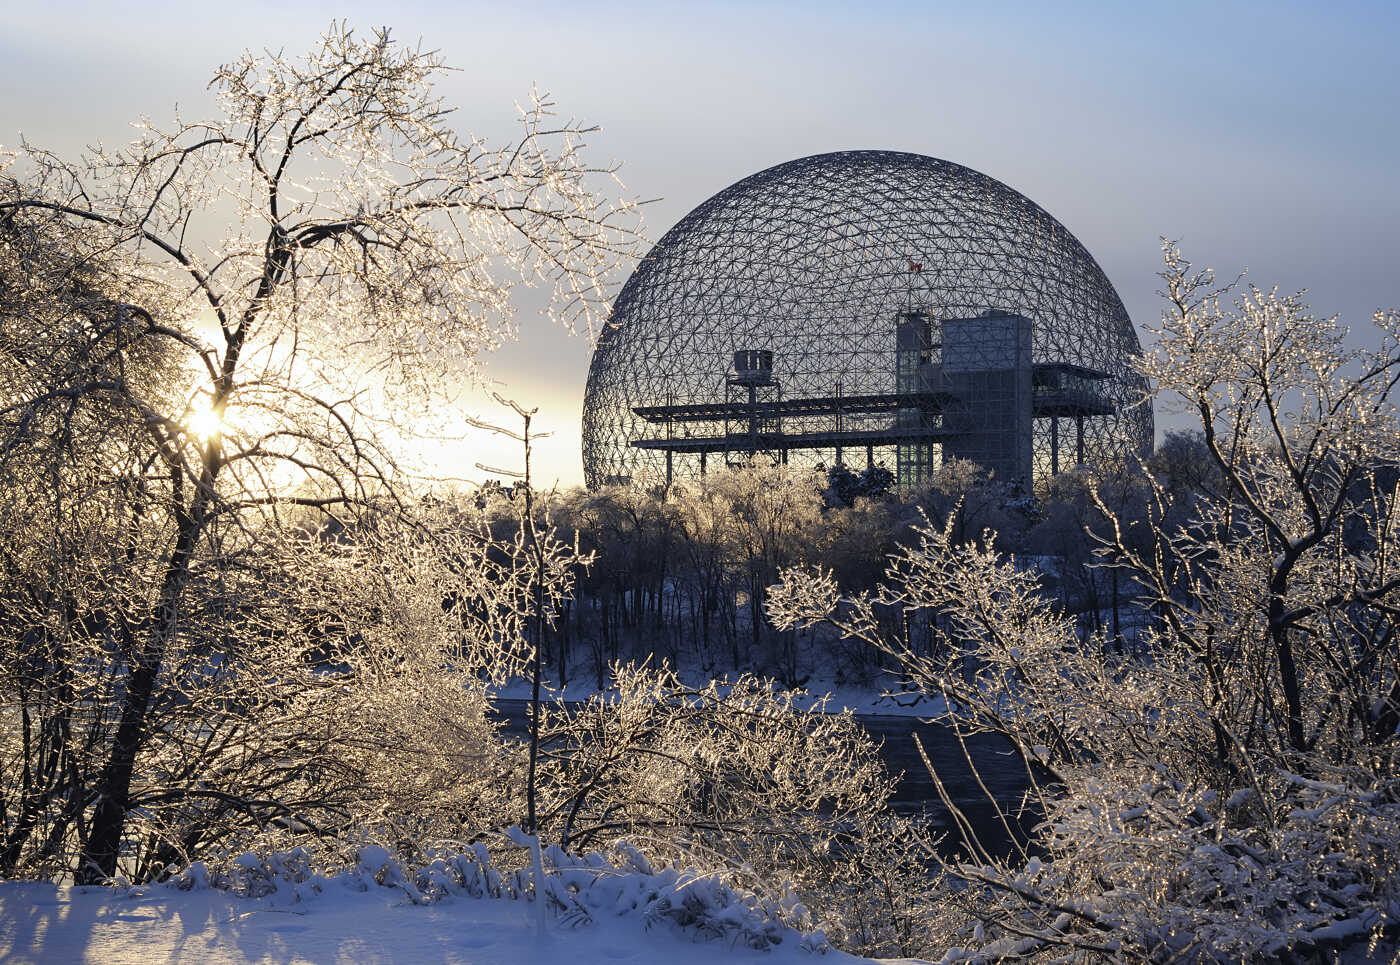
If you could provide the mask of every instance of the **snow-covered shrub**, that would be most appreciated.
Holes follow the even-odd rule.
[[[1391,855],[1400,835],[1400,762],[1393,738],[1372,747],[1367,757],[1336,764],[1320,753],[1279,755],[1235,737],[1249,734],[1248,719],[1223,722],[1234,742],[1226,759],[1217,758],[1212,726],[1222,720],[1209,698],[1211,682],[1185,649],[1168,634],[1151,634],[1138,657],[1120,658],[1101,638],[1083,648],[1075,628],[1035,594],[1034,576],[999,558],[988,546],[954,546],[945,530],[928,529],[919,544],[891,565],[888,597],[939,609],[952,629],[936,656],[911,654],[876,633],[864,597],[836,606],[832,587],[819,577],[794,573],[769,599],[830,618],[848,631],[901,656],[919,686],[949,699],[945,722],[957,729],[997,731],[1011,739],[1040,781],[1034,790],[1046,819],[1034,843],[1041,857],[1025,852],[1004,863],[977,852],[945,869],[968,885],[946,891],[942,901],[967,915],[966,960],[996,961],[1001,956],[1067,948],[1119,957],[1233,961],[1361,939],[1400,920],[1400,873]],[[976,669],[969,674],[964,654],[976,654]]]
[[[575,856],[555,847],[544,849],[544,884],[537,894],[529,871],[499,869],[481,843],[462,852],[448,852],[418,864],[401,861],[379,845],[362,846],[348,862],[328,854],[329,864],[316,860],[306,849],[258,854],[248,852],[220,861],[216,868],[201,861],[176,871],[162,887],[185,891],[209,888],[280,905],[305,902],[334,889],[365,890],[378,887],[396,891],[413,904],[432,904],[455,897],[532,901],[541,896],[557,922],[569,927],[580,927],[608,917],[635,916],[651,926],[668,927],[699,940],[721,940],[760,950],[787,943],[819,952],[829,947],[824,933],[812,927],[811,918],[791,891],[772,898],[744,890],[722,875],[650,859],[628,842],[618,841],[605,852]]]
[[[1065,876],[1061,882],[1040,884],[1047,893],[1083,894],[1087,914],[1121,922],[1114,931],[1127,932],[1136,948],[1152,956],[1235,961],[1283,955],[1293,950],[1323,951],[1369,937],[1377,929],[1400,920],[1400,879],[1391,856],[1400,835],[1400,782],[1348,769],[1323,782],[1279,771],[1265,783],[1262,803],[1254,788],[1242,788],[1224,800],[1212,790],[1172,780],[1165,770],[1112,773],[1094,767],[1072,777],[1073,794],[1052,802],[1046,838],[1047,848],[1058,860],[1037,869],[1042,876]]]
[[[927,865],[929,843],[917,827],[893,814],[886,806],[893,787],[871,738],[850,714],[809,713],[810,700],[748,677],[695,689],[684,685],[671,672],[616,666],[617,693],[582,705],[548,708],[543,729],[540,820],[543,836],[571,849],[590,848],[624,836],[651,860],[702,869],[747,892],[762,894],[781,908],[786,893],[796,894],[836,945],[862,953],[910,954],[924,948],[915,941],[920,896],[931,889]]]
[[[777,896],[765,896],[737,887],[726,875],[656,862],[627,841],[618,841],[606,855],[570,856],[557,847],[547,850],[550,873],[546,875],[547,898],[566,920],[586,921],[609,916],[638,914],[650,924],[662,924],[703,937],[737,941],[759,950],[788,941],[798,941],[815,948],[826,947],[825,934],[813,930],[809,914],[790,889]]]
[[[490,534],[473,528],[473,518],[437,510],[423,520],[420,534],[357,534],[352,553],[336,561],[335,581],[338,585],[342,642],[328,675],[340,685],[331,697],[341,724],[341,738],[326,749],[332,760],[357,776],[356,797],[344,823],[352,842],[365,834],[403,856],[413,856],[429,842],[444,838],[466,839],[507,826],[516,819],[517,748],[497,737],[498,724],[489,718],[488,684],[520,669],[529,650],[524,641],[525,561],[494,556],[499,547]]]

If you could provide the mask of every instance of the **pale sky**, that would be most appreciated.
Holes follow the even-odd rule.
[[[333,16],[365,29],[388,24],[399,38],[439,49],[458,70],[440,86],[462,129],[503,140],[532,84],[553,92],[564,114],[603,125],[591,143],[596,161],[619,160],[629,196],[661,199],[646,210],[646,232],[653,241],[708,196],[751,173],[799,156],[845,149],[909,150],[972,166],[1029,196],[1067,226],[1099,261],[1139,326],[1158,320],[1159,235],[1179,238],[1188,257],[1266,286],[1309,289],[1311,305],[1360,327],[1374,310],[1400,303],[1400,3],[1117,4],[875,3],[394,3],[241,2],[236,4],[5,2],[0,53],[0,145],[14,145],[20,134],[69,157],[93,139],[120,142],[137,116],[168,118],[176,101],[187,115],[208,114],[207,82],[214,68],[246,48],[305,52]],[[541,443],[537,468],[544,481],[581,482],[578,428],[591,345],[547,325],[527,298],[517,319],[523,340],[486,360],[486,371],[510,395],[539,408],[541,425],[557,435]],[[480,476],[471,463],[510,461],[510,453],[483,443],[443,452],[450,473]]]

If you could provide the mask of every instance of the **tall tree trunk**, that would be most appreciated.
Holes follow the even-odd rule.
[[[175,547],[164,576],[159,599],[145,645],[136,654],[122,705],[122,712],[110,754],[95,789],[97,804],[74,876],[78,884],[97,884],[115,876],[129,805],[131,783],[136,759],[144,740],[146,723],[152,694],[165,654],[179,631],[181,600],[190,575],[190,565],[200,529],[204,499],[197,497],[197,506],[180,524]]]
[[[563,617],[560,629],[559,652],[559,684],[561,689],[567,686],[568,678],[568,653],[571,640],[571,618],[573,611],[573,599],[564,600],[563,609]]]
[[[1287,741],[1292,750],[1302,752],[1307,750],[1307,743],[1304,731],[1300,681],[1288,629],[1283,620],[1283,604],[1281,596],[1275,594],[1271,599],[1269,608],[1270,634],[1276,653],[1280,674],[1280,680],[1285,697]]]
[[[1121,630],[1120,611],[1120,577],[1118,569],[1114,567],[1111,572],[1112,576],[1111,592],[1112,596],[1112,630],[1117,652],[1121,656],[1124,652],[1124,641]]]

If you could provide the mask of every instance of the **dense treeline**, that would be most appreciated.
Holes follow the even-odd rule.
[[[622,486],[541,494],[538,523],[550,526],[591,561],[578,569],[576,596],[562,605],[545,637],[543,651],[554,681],[603,687],[611,664],[652,658],[707,678],[725,673],[757,672],[796,688],[816,674],[840,684],[869,685],[888,663],[878,651],[840,639],[777,631],[763,614],[766,590],[784,567],[806,563],[829,571],[852,593],[871,589],[880,581],[891,554],[915,538],[915,526],[951,524],[954,542],[966,543],[992,530],[998,548],[1038,567],[1043,593],[1061,611],[1074,617],[1083,640],[1102,632],[1119,647],[1144,617],[1131,604],[1134,592],[1119,570],[1098,559],[1095,551],[1111,524],[1092,494],[1096,492],[1134,539],[1146,538],[1147,471],[1184,496],[1211,483],[1201,436],[1172,433],[1146,467],[1064,472],[1032,493],[992,478],[969,462],[950,462],[915,492],[893,493],[888,472],[876,466],[867,484],[844,468],[828,471],[763,465],[716,471],[661,492]],[[511,500],[519,491],[490,483],[472,501],[502,536],[517,523]],[[899,610],[889,607],[880,614],[917,642],[932,639],[926,615],[906,626]]]

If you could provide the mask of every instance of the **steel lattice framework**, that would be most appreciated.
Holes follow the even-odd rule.
[[[1014,475],[1040,477],[1078,462],[1150,451],[1154,431],[1146,383],[1130,366],[1141,347],[1123,304],[1097,263],[1068,230],[1035,203],[997,180],[952,162],[906,153],[858,150],[802,158],[764,170],[725,189],[691,211],[659,241],[621,290],[592,358],[583,411],[583,463],[589,486],[622,481],[651,486],[760,452],[806,464],[871,461],[899,468],[901,483],[916,482],[947,455],[965,455]],[[1025,450],[1025,457],[1001,458],[987,446]],[[1001,425],[1012,411],[1024,412],[1021,429]]]

